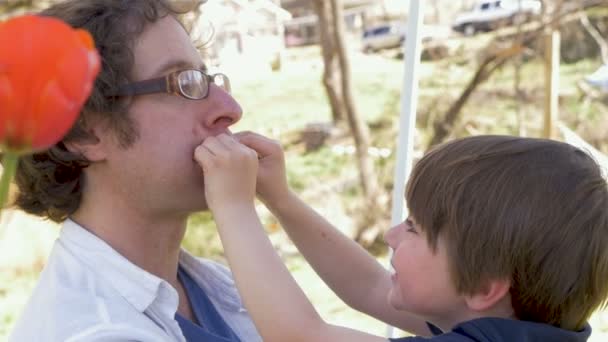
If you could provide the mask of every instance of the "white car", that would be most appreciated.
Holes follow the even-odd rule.
[[[531,18],[540,14],[542,5],[540,1],[536,0],[485,0],[477,3],[471,11],[462,14],[457,17],[452,27],[456,31],[460,32],[469,37],[479,31],[489,31],[506,24],[515,24],[529,20]]]
[[[362,37],[362,48],[364,52],[371,52],[383,49],[393,48],[401,46],[405,38],[405,33],[403,28],[399,25],[387,24],[376,26],[365,30]]]
[[[602,66],[592,74],[584,78],[590,84],[596,87],[600,88],[601,91],[608,93],[608,64]]]

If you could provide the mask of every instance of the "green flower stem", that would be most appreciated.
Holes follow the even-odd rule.
[[[18,164],[19,159],[18,155],[12,152],[6,152],[2,159],[2,164],[3,168],[2,175],[0,179],[0,212],[6,204],[8,197],[9,192],[10,184],[15,175]]]

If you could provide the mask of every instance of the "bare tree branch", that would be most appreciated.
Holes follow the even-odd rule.
[[[552,18],[548,19],[544,18],[538,23],[534,25],[529,25],[514,32],[506,29],[507,33],[498,33],[495,38],[484,50],[491,51],[501,40],[510,39],[514,42],[510,48],[502,49],[487,56],[483,60],[472,78],[459,97],[448,110],[442,119],[435,122],[434,127],[434,134],[429,144],[431,146],[441,143],[449,134],[458,118],[462,109],[470,98],[478,86],[487,80],[493,72],[497,70],[504,65],[506,61],[524,51],[524,47],[531,44],[548,28],[555,28],[565,23],[579,19],[580,13],[584,13],[584,11],[594,7],[605,6],[605,0],[584,0],[578,5],[573,5],[562,3],[558,6],[559,11],[554,11]],[[523,33],[523,38],[519,35]]]
[[[457,101],[451,106],[441,121],[437,121],[434,125],[434,134],[429,144],[431,146],[441,143],[449,134],[452,130],[455,122],[464,106],[479,85],[486,81],[492,73],[504,65],[506,61],[513,56],[517,55],[523,51],[523,46],[519,45],[515,45],[501,50],[496,53],[488,55],[480,65],[475,74],[461,94]]]
[[[340,88],[341,81],[337,55],[336,50],[336,45],[333,32],[333,18],[330,5],[327,1],[321,0],[314,0],[313,5],[317,14],[319,25],[321,50],[324,63],[324,67],[322,79],[331,108],[333,125],[336,125],[344,121],[345,116],[345,105],[343,102],[342,92]]]
[[[582,12],[580,15],[580,21],[582,25],[594,40],[597,44],[600,49],[601,59],[604,64],[608,64],[608,44],[603,38],[601,34],[598,30],[590,21],[586,13]]]

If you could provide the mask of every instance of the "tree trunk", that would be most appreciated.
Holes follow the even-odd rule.
[[[509,58],[521,52],[522,46],[515,46],[501,50],[494,54],[487,56],[478,68],[475,74],[456,102],[452,105],[442,119],[434,124],[434,134],[429,144],[429,147],[436,145],[444,141],[452,130],[455,122],[464,106],[476,89],[480,85],[488,79],[492,73],[502,67]]]
[[[330,0],[334,27],[333,31],[341,74],[341,80],[342,92],[349,126],[354,139],[356,150],[356,155],[359,171],[360,181],[368,210],[371,214],[378,205],[378,188],[376,175],[373,169],[373,164],[368,155],[369,139],[369,134],[367,124],[361,119],[354,102],[351,78],[350,62],[348,58],[344,41],[345,30],[344,25],[342,5],[341,0]],[[360,229],[358,236],[362,232]]]
[[[543,18],[543,22],[538,28],[522,30],[517,35],[523,34],[520,39],[521,44],[514,42],[511,47],[500,50],[496,53],[487,56],[478,68],[475,74],[454,104],[449,108],[447,112],[441,120],[437,120],[434,124],[434,134],[429,144],[431,146],[441,143],[450,134],[454,124],[458,118],[461,110],[479,85],[483,83],[492,73],[504,65],[507,60],[523,51],[524,47],[527,46],[536,39],[544,32],[546,28],[556,27],[564,23],[578,18],[573,14],[595,7],[604,6],[605,0],[584,0],[580,2],[580,7],[571,7],[566,10],[551,11],[552,15],[542,14],[549,18]],[[497,35],[494,41],[489,44],[484,50],[488,51],[496,50],[495,45],[496,41],[517,38],[510,35]],[[547,2],[542,0],[543,8],[543,12],[547,14]],[[564,2],[556,3],[556,8],[561,9]]]
[[[604,64],[608,64],[608,43],[604,39],[598,29],[593,26],[585,12],[582,12],[580,19],[581,24],[594,40],[600,49],[600,53],[601,59]]]
[[[315,0],[313,4],[319,20],[321,50],[324,63],[324,70],[322,80],[331,107],[332,117],[332,121],[334,125],[338,125],[344,121],[346,109],[342,99],[342,93],[340,87],[340,73],[338,69],[338,58],[336,53],[335,42],[333,33],[332,14],[330,4],[322,0]]]
[[[526,136],[525,121],[525,117],[523,108],[524,100],[524,93],[521,87],[521,77],[523,61],[523,57],[521,53],[515,57],[514,66],[514,98],[516,105],[516,111],[517,131],[519,136]],[[517,24],[517,34],[515,44],[522,45],[523,35],[522,30],[522,26],[524,22],[520,20]],[[521,12],[522,6],[522,0],[518,0],[518,6],[519,12]]]

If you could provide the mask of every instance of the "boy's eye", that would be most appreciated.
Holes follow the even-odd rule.
[[[405,223],[406,229],[408,232],[417,233],[415,226],[415,225],[412,220],[408,218],[408,219],[405,220]]]

